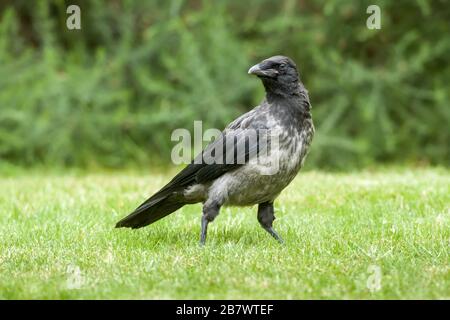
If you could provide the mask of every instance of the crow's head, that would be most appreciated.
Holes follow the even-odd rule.
[[[293,90],[298,86],[299,76],[296,65],[293,60],[285,56],[274,56],[260,62],[249,69],[248,73],[258,76],[262,81],[267,91],[274,91],[287,92]]]

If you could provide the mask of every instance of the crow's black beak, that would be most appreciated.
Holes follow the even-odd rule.
[[[248,74],[252,74],[261,77],[275,77],[278,73],[278,71],[274,69],[265,69],[264,66],[261,65],[264,63],[260,63],[253,66],[248,70]]]
[[[258,75],[262,73],[262,69],[261,71],[259,64],[257,64],[253,66],[248,70],[248,74],[251,74]]]

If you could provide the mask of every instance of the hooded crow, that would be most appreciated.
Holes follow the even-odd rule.
[[[260,78],[265,88],[265,97],[259,106],[239,117],[228,125],[219,137],[212,142],[186,167],[172,179],[169,183],[143,203],[132,213],[118,222],[115,227],[141,228],[153,223],[187,204],[203,202],[203,209],[200,244],[205,244],[208,224],[214,220],[219,213],[222,206],[249,206],[258,205],[257,218],[262,227],[278,241],[282,243],[282,239],[273,228],[274,214],[274,201],[285,187],[293,180],[303,164],[314,135],[314,127],[310,111],[311,107],[307,91],[300,80],[296,65],[290,58],[283,56],[273,56],[250,68],[248,73]]]

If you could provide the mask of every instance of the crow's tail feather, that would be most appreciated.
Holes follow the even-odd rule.
[[[161,197],[151,198],[145,202],[129,215],[121,220],[116,224],[116,228],[125,227],[135,229],[143,227],[153,223],[177,210],[186,204],[182,199],[173,195],[168,195]]]

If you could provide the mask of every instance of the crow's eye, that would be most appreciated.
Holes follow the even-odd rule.
[[[281,70],[285,70],[286,66],[286,64],[282,63],[279,65],[279,69]]]

